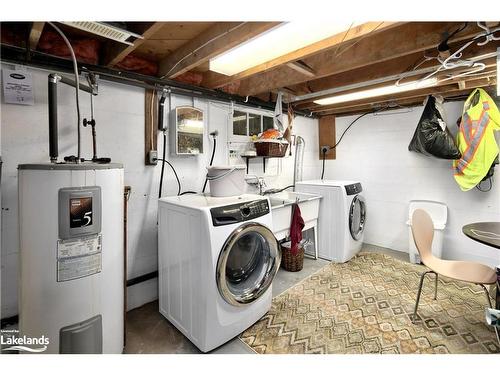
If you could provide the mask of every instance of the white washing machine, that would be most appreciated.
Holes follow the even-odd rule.
[[[296,183],[295,191],[317,194],[323,197],[320,204],[318,223],[318,229],[319,257],[325,259],[340,263],[346,262],[354,256],[361,248],[363,240],[363,235],[366,218],[366,205],[364,197],[361,195],[362,187],[360,182],[352,181],[328,180],[310,180]]]
[[[214,197],[198,194],[163,198],[159,200],[159,300],[160,312],[202,351],[207,352],[230,340],[260,319],[270,309],[272,297],[271,284],[280,266],[281,254],[277,241],[271,230],[272,220],[268,198],[257,195],[243,195],[235,197]]]

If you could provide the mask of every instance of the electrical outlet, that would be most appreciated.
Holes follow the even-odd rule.
[[[148,154],[148,158],[147,163],[149,165],[157,165],[157,163],[158,155],[157,150],[150,150]]]
[[[324,154],[326,154],[330,149],[330,147],[328,146],[322,146],[321,148],[321,152]]]

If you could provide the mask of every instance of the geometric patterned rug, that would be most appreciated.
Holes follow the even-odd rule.
[[[485,292],[478,286],[453,280],[439,276],[438,298],[434,301],[434,275],[426,276],[420,302],[416,324],[411,323],[420,274],[427,269],[423,266],[401,261],[384,254],[363,252],[345,264],[331,263],[301,282],[274,298],[270,311],[259,321],[240,335],[240,339],[258,353],[267,354],[280,354],[323,353],[327,354],[384,353],[500,353],[500,349],[493,329],[485,324],[484,311],[486,304]]]

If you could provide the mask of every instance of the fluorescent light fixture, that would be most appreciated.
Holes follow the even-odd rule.
[[[353,27],[362,23],[340,22],[292,21],[278,26],[210,60],[209,65],[209,70],[219,73],[231,76],[294,51],[342,32],[348,30],[351,25]]]
[[[403,84],[399,86],[393,85],[353,92],[351,93],[338,95],[321,99],[315,100],[314,103],[320,105],[328,105],[352,101],[368,98],[381,96],[395,93],[399,93],[434,86],[437,82],[437,78],[428,78],[430,79]]]

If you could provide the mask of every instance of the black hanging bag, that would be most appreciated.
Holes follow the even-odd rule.
[[[452,135],[448,129],[441,113],[436,103],[436,98],[431,95],[427,98],[427,102],[412,139],[407,150],[418,152],[428,156],[432,156],[443,159],[461,159],[461,154],[455,143]]]

